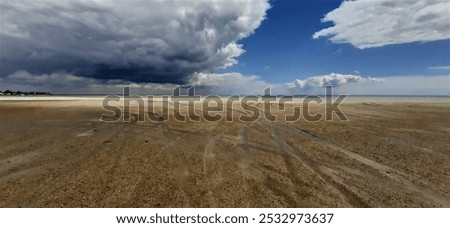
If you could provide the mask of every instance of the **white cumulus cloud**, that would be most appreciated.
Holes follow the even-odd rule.
[[[358,75],[344,74],[331,73],[328,75],[316,76],[310,77],[303,79],[297,79],[291,83],[287,83],[288,87],[291,88],[303,89],[306,88],[321,88],[330,85],[336,87],[340,86],[344,84],[358,83],[367,82],[383,82],[383,79],[373,78],[372,77],[364,78]]]
[[[196,73],[191,76],[188,83],[189,85],[196,86],[198,91],[203,94],[223,94],[227,95],[236,94],[242,95],[253,94],[263,94],[264,89],[271,85],[257,76],[251,75],[243,75],[236,72],[231,73],[210,73],[212,74],[204,73]]]
[[[324,22],[333,22],[334,26],[319,31],[314,34],[312,38],[328,37],[332,42],[339,43],[349,43],[360,49],[385,46],[391,44],[398,44],[414,42],[423,42],[450,39],[450,1],[446,0],[356,0],[352,1],[344,1],[340,7],[328,13],[322,20]]]

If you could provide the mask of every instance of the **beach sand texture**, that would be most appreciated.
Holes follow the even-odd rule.
[[[41,101],[0,101],[0,207],[450,207],[450,103],[355,102],[340,106],[350,121],[287,122],[283,121],[272,122],[262,119],[255,122],[225,122],[189,121],[184,123],[171,120],[161,123],[132,121],[128,123],[121,122],[107,123],[99,120],[103,110],[98,100],[65,100]],[[323,106],[315,106],[312,111],[323,111]]]

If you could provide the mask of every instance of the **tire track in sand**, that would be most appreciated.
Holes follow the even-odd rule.
[[[294,173],[293,165],[287,155],[288,154],[298,159],[303,163],[306,168],[319,177],[322,181],[326,183],[335,189],[342,197],[346,202],[355,207],[369,207],[364,201],[351,191],[341,184],[337,182],[330,176],[324,173],[320,169],[320,165],[315,162],[311,159],[303,152],[295,149],[284,140],[280,135],[276,127],[271,125],[266,125],[258,121],[257,123],[271,133],[280,149],[280,152],[288,152],[282,154],[286,164],[290,171],[290,178],[297,179]]]
[[[46,185],[39,188],[32,194],[21,202],[18,203],[18,207],[32,207],[42,196],[51,192],[62,180],[73,172],[78,168],[86,161],[96,155],[99,150],[104,149],[105,143],[100,143],[86,152],[81,155],[68,169],[52,178]],[[138,119],[136,114],[128,113],[135,118],[131,118],[131,122],[126,124],[118,125],[122,128],[120,130],[116,130],[115,133],[106,138],[107,139],[103,141],[111,141],[115,138],[117,138],[120,133],[124,131],[128,128],[136,123]],[[117,127],[117,125],[115,124],[108,127],[110,129]]]
[[[377,170],[381,173],[398,182],[406,186],[409,190],[423,195],[427,198],[433,201],[439,205],[446,206],[446,207],[450,206],[450,199],[435,193],[430,190],[415,184],[411,181],[404,177],[410,177],[410,175],[377,162],[368,158],[355,153],[337,145],[329,142],[316,136],[305,130],[298,128],[296,128],[300,134],[321,145],[329,147],[339,152],[344,154],[352,159],[353,159],[369,166]]]

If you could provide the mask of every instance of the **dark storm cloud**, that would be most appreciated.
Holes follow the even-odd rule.
[[[138,82],[181,83],[187,82],[188,76],[196,72],[209,72],[215,69],[230,66],[236,63],[235,58],[245,51],[236,42],[252,33],[261,23],[269,6],[266,0],[240,0],[160,1],[148,0],[121,1],[105,0],[61,1],[41,0],[37,1],[23,0],[21,1],[0,1],[0,56],[1,60],[0,77],[5,77],[20,70],[36,75],[59,73],[65,73],[104,80],[119,79]]]

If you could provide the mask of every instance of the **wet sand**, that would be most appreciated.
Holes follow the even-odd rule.
[[[99,121],[100,116],[105,113],[98,100],[71,101],[1,101],[0,102],[0,207],[450,207],[450,102],[353,102],[340,106],[350,121],[330,121],[308,122],[304,120],[293,122],[260,120],[253,122],[209,122],[205,121],[181,123],[173,120],[157,123],[149,121],[115,122],[111,123]],[[323,112],[323,106],[314,106],[313,111]],[[132,112],[131,120],[137,116]]]

